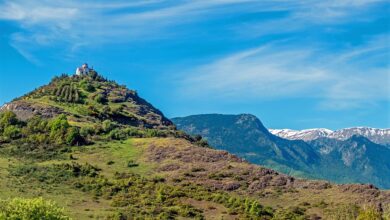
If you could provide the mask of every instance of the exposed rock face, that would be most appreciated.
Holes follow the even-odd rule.
[[[16,101],[3,105],[0,109],[0,111],[11,111],[15,113],[19,119],[24,121],[36,115],[42,116],[44,118],[51,118],[56,116],[57,115],[64,113],[64,111],[59,108],[51,106],[42,106],[38,104],[31,103],[21,100],[17,101]]]

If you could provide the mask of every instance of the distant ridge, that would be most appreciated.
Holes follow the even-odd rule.
[[[291,140],[300,140],[309,141],[314,140],[318,138],[324,137],[341,140],[346,140],[352,136],[357,135],[365,137],[371,141],[378,144],[386,145],[390,145],[390,129],[384,129],[365,127],[350,127],[352,128],[347,128],[334,131],[324,128],[317,128],[300,130],[284,129],[268,129],[271,133],[280,137]]]
[[[323,128],[298,131],[287,129],[277,130],[273,129],[267,130],[258,118],[253,115],[247,114],[233,115],[208,114],[204,115],[195,115],[171,119],[178,128],[190,134],[204,136],[210,144],[218,149],[226,150],[254,163],[268,167],[287,174],[300,177],[323,179],[340,183],[371,183],[383,188],[390,188],[390,148],[384,143],[389,143],[389,129],[378,129],[361,127],[344,129],[336,131]]]

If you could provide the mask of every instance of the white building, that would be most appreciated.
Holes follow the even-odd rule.
[[[80,68],[79,66],[76,70],[76,73],[74,74],[79,75],[83,75],[88,74],[91,69],[89,68],[87,63],[84,63]]]

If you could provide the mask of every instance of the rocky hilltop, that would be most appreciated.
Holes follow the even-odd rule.
[[[338,185],[323,181],[314,181],[292,177],[267,168],[252,164],[236,155],[211,148],[201,136],[192,136],[176,129],[172,122],[150,104],[138,96],[136,92],[107,79],[93,71],[75,76],[62,75],[54,78],[50,83],[8,103],[2,107],[0,115],[0,187],[0,199],[19,197],[42,197],[56,202],[65,208],[65,213],[75,219],[286,219],[335,219],[347,215],[352,218],[370,213],[386,216],[390,209],[390,192],[380,190],[372,185],[353,184],[349,185]],[[252,137],[263,135],[270,137],[264,143],[271,143],[271,148],[262,148],[271,156],[277,156],[277,161],[283,162],[287,159],[299,159],[304,162],[295,165],[311,164],[316,156],[304,141],[289,142],[271,135],[258,120],[250,115],[244,115],[237,120],[220,118],[216,126],[232,122],[249,132],[252,126],[256,127]],[[249,146],[245,154],[251,155],[257,146]],[[232,127],[222,127],[220,132],[230,132]],[[305,147],[296,149],[299,144]]]
[[[106,80],[93,71],[88,75],[75,75],[71,76],[63,75],[55,78],[47,85],[45,85],[1,107],[0,111],[4,111],[8,110],[14,112],[19,119],[25,121],[33,117],[38,115],[44,118],[52,118],[58,115],[63,114],[67,115],[72,122],[77,123],[96,123],[105,119],[111,119],[121,125],[128,125],[147,128],[173,128],[172,122],[164,116],[161,112],[139,96],[134,90],[130,90],[112,81]]]

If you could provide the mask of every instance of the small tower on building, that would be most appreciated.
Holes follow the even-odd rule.
[[[87,63],[84,63],[82,66],[77,68],[75,74],[79,76],[81,75],[85,75],[88,74],[91,69],[89,68]]]

